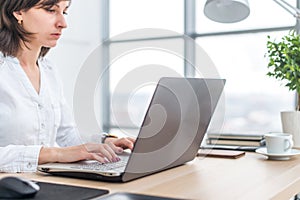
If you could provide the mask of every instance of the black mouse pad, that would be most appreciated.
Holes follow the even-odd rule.
[[[97,189],[82,187],[66,185],[49,183],[41,182],[36,183],[40,186],[40,190],[38,192],[33,198],[29,198],[29,199],[38,200],[57,200],[61,199],[68,200],[81,200],[94,198],[109,193],[109,191],[107,190],[101,189]]]

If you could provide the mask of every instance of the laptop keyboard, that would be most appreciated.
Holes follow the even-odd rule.
[[[116,162],[106,163],[102,163],[95,161],[83,161],[79,163],[75,166],[71,166],[72,169],[92,170],[93,171],[106,171],[118,169],[118,171],[124,171],[129,157],[127,156],[121,157],[120,155],[121,160]]]

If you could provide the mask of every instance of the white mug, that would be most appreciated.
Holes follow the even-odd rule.
[[[266,142],[267,153],[272,154],[282,154],[289,153],[291,150],[293,146],[292,134],[282,133],[269,133],[264,135]]]

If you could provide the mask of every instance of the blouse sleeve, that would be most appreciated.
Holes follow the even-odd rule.
[[[4,147],[0,147],[0,172],[7,172],[11,173],[20,172],[34,172],[37,170],[39,154],[42,146],[33,145],[33,146],[11,145],[9,145]]]

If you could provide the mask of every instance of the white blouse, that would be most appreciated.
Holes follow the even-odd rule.
[[[33,172],[37,169],[39,153],[42,146],[49,147],[58,146],[68,146],[77,145],[82,143],[77,129],[74,122],[72,114],[69,109],[64,98],[61,84],[57,77],[56,72],[52,64],[45,58],[39,59],[38,63],[40,70],[40,94],[37,93],[26,74],[23,70],[17,58],[11,57],[4,57],[0,51],[0,159],[0,172]]]

